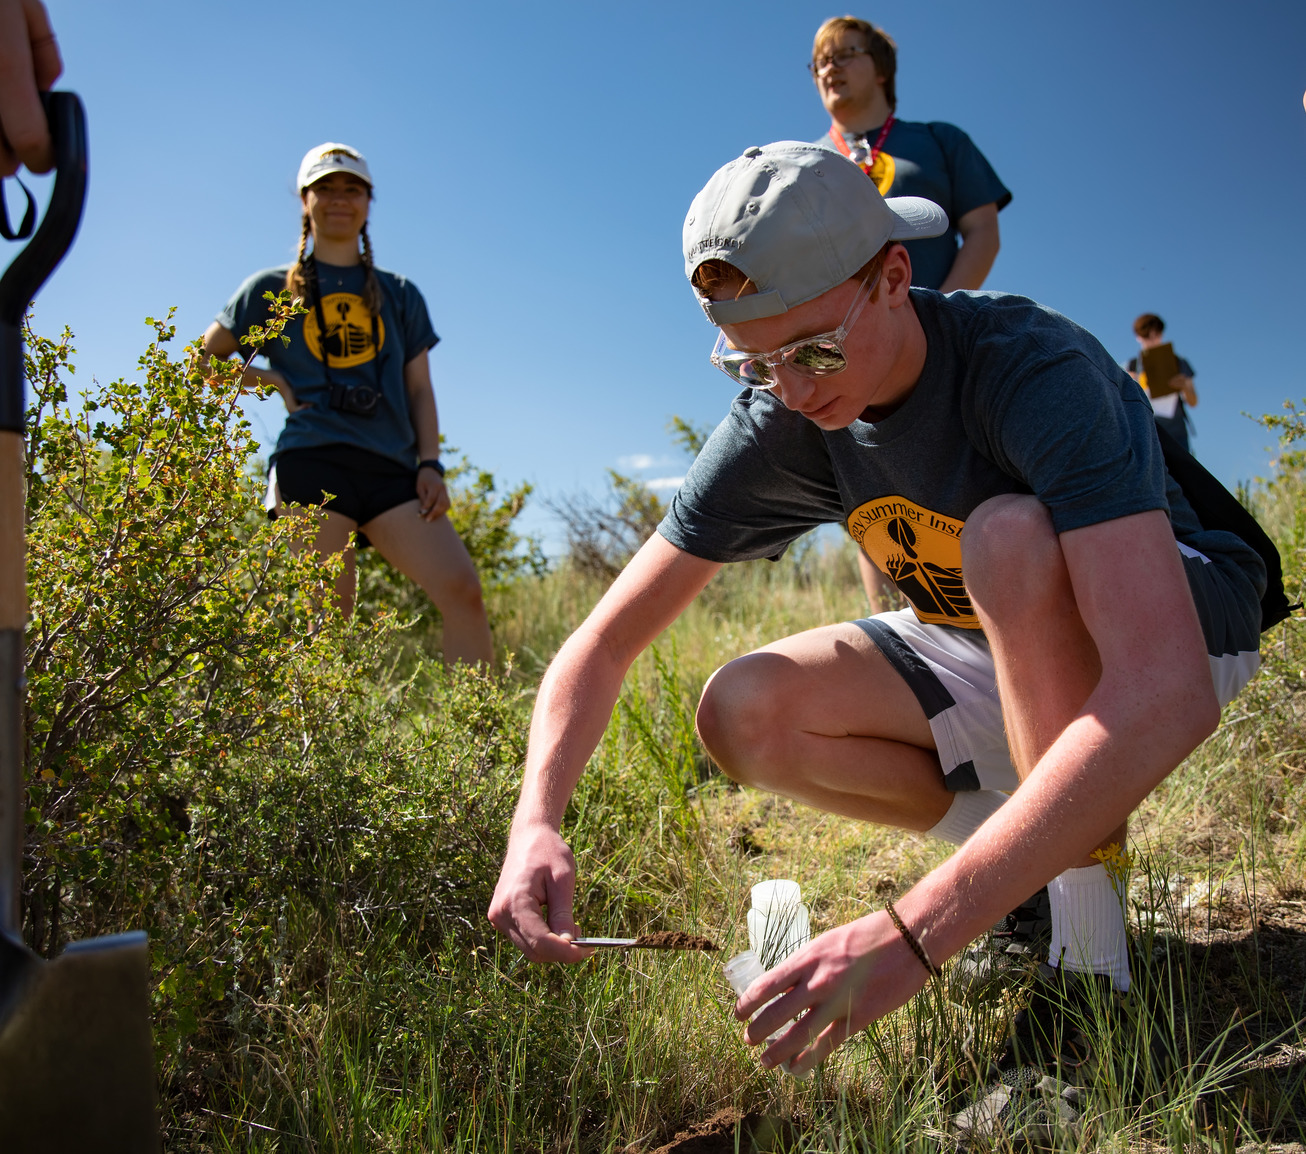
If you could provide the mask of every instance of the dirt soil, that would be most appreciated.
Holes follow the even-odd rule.
[[[635,947],[661,949],[715,951],[720,948],[708,938],[679,931],[660,931],[653,933],[641,935],[635,939]]]
[[[663,1145],[656,1148],[649,1154],[737,1154],[766,1154],[770,1151],[785,1149],[794,1136],[790,1125],[782,1119],[753,1112],[743,1114],[731,1107],[719,1111],[707,1119],[684,1129]]]

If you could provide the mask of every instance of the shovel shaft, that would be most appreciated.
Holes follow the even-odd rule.
[[[23,634],[21,630],[0,629],[0,775],[4,779],[0,786],[0,929],[16,939],[20,936],[21,867],[24,831],[22,765],[23,729],[22,724]]]
[[[25,400],[22,332],[20,326],[0,319],[0,388],[0,430],[22,433],[25,428]]]
[[[23,439],[20,433],[0,430],[0,929],[17,937],[20,930],[21,865],[24,829],[23,800],[23,714],[24,632],[26,617],[24,527]]]

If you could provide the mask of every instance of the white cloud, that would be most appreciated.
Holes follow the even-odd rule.
[[[622,456],[617,459],[617,465],[622,469],[641,470],[650,468],[660,463],[658,459],[649,454],[639,453]]]
[[[665,477],[646,480],[643,482],[646,487],[655,491],[664,490],[672,491],[679,488],[685,479],[683,475],[672,477]]]

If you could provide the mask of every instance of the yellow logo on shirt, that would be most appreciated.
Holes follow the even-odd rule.
[[[876,157],[874,163],[868,168],[862,166],[874,182],[878,190],[882,196],[887,196],[896,176],[896,163],[894,157],[882,150]]]
[[[976,629],[981,627],[966,591],[962,574],[960,536],[964,522],[935,513],[900,496],[889,496],[861,504],[846,518],[849,532],[875,564],[896,584],[922,622]]]
[[[334,293],[322,297],[321,309],[326,325],[325,343],[331,367],[350,368],[373,361],[378,351],[372,346],[372,316],[361,297],[350,293]],[[304,320],[304,337],[310,352],[320,362],[323,358],[322,348],[323,342],[315,308],[310,308]],[[377,317],[377,331],[380,348],[385,344],[385,328],[383,319]]]

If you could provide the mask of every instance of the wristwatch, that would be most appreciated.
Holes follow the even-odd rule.
[[[426,467],[432,468],[443,478],[445,475],[445,468],[437,457],[432,459],[426,459],[419,461],[417,468],[419,470]]]

